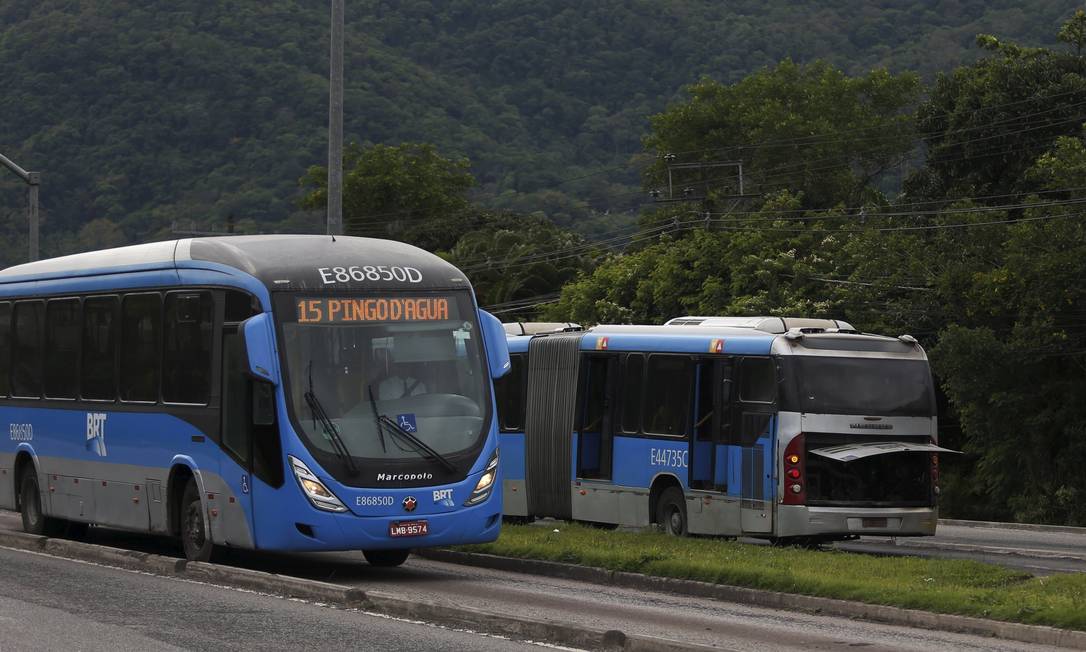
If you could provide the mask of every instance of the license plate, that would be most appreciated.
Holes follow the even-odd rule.
[[[862,518],[862,527],[867,528],[886,528],[888,523],[887,522],[887,518]]]
[[[428,523],[425,519],[424,520],[410,521],[392,522],[389,526],[389,537],[411,537],[428,535]]]

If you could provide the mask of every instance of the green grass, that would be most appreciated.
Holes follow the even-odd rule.
[[[1080,630],[1086,630],[1086,574],[1061,574],[1042,578],[991,564],[970,561],[911,557],[880,557],[846,552],[767,547],[709,538],[673,538],[660,533],[610,531],[564,522],[554,531],[547,527],[506,525],[495,543],[467,546],[460,549],[518,558],[556,561],[628,572],[816,596]]]

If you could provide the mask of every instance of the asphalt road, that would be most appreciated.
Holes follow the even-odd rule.
[[[938,525],[936,536],[903,538],[877,537],[862,537],[857,541],[834,544],[839,549],[864,553],[928,556],[951,558],[973,559],[1020,569],[1036,574],[1050,574],[1056,572],[1086,572],[1086,528],[1080,532],[1029,530],[1000,527],[970,527],[959,525]]]
[[[368,566],[358,552],[287,555],[233,553],[226,563],[265,571],[323,580],[430,602],[471,607],[505,615],[551,620],[733,650],[840,650],[861,647],[874,650],[1039,650],[1035,646],[994,639],[761,608],[726,602],[455,565],[413,557],[400,569],[379,569]],[[252,633],[273,622],[268,634],[269,645],[335,645],[366,632],[356,647],[389,646],[386,637],[413,636],[406,645],[418,649],[418,637],[457,634],[430,628],[384,633],[359,614],[280,600],[278,608],[269,604],[276,599],[212,587],[91,566],[96,577],[49,580],[40,588],[34,583],[54,572],[46,567],[26,571],[12,567],[11,555],[23,555],[40,564],[41,556],[6,552],[0,558],[0,600],[26,600],[32,605],[22,609],[61,609],[72,622],[50,628],[58,638],[97,623],[113,636],[142,636],[156,644],[221,649],[245,645]],[[90,541],[170,555],[177,549],[157,538],[92,529]],[[471,638],[466,642],[429,642],[422,649],[497,649],[483,646],[515,644],[491,639]],[[18,616],[16,623],[37,622],[51,618],[48,611]],[[117,597],[98,606],[98,592],[117,585]],[[6,644],[0,633],[0,651],[37,641],[26,637]],[[14,515],[3,515],[0,527],[14,527]],[[130,582],[147,582],[141,590],[133,591]],[[56,645],[37,645],[32,647],[60,647],[65,639],[56,638]],[[405,626],[381,621],[399,631]],[[301,620],[297,626],[287,625],[293,617]],[[179,598],[162,597],[179,590]],[[201,619],[193,626],[191,615]]]
[[[34,553],[0,548],[0,651],[77,650],[94,651],[223,650],[374,649],[411,652],[422,650],[474,650],[503,651],[541,649],[529,644],[402,621],[227,588],[121,570]]]

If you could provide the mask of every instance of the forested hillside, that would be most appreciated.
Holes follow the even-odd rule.
[[[469,158],[477,181],[474,199],[482,205],[544,215],[563,225],[601,224],[602,214],[636,210],[645,198],[639,187],[641,138],[649,132],[649,119],[701,76],[730,83],[788,56],[800,63],[822,58],[853,75],[881,65],[895,71],[914,70],[926,79],[976,57],[974,34],[987,31],[1030,45],[1047,45],[1075,3],[1047,0],[1028,3],[1001,1],[920,2],[843,0],[819,2],[664,0],[449,2],[367,0],[347,3],[346,126],[347,139],[363,143],[429,142],[446,155]],[[290,0],[7,0],[0,4],[0,150],[27,168],[43,172],[44,254],[168,236],[173,225],[201,229],[233,222],[240,230],[318,229],[315,215],[298,210],[299,180],[308,166],[325,162],[328,3]],[[0,263],[18,262],[24,254],[21,187],[6,175],[0,178],[0,216],[4,216]]]

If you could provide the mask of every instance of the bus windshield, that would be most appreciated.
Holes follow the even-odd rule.
[[[930,417],[935,415],[933,385],[927,361],[886,358],[812,356],[786,356],[782,358],[788,389],[782,410],[820,414],[849,414]]]
[[[384,471],[409,462],[411,471],[428,470],[452,472],[464,465],[453,463],[481,447],[490,407],[477,321],[469,292],[454,291],[438,294],[331,295],[287,294],[277,297],[277,313],[281,325],[287,382],[286,393],[296,425],[311,451],[340,482],[365,485],[372,474],[358,472],[378,464]]]

